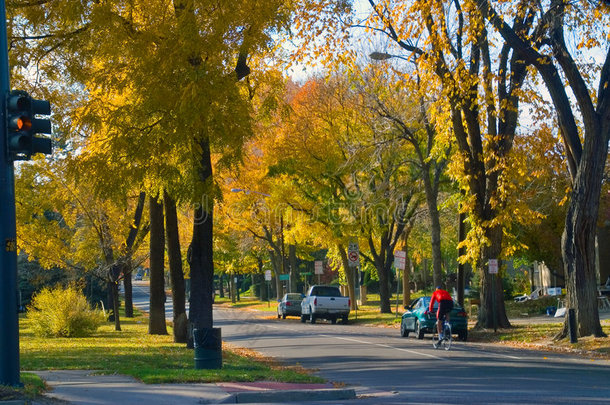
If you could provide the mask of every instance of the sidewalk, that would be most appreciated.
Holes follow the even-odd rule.
[[[330,384],[300,384],[268,382],[220,383],[212,384],[144,384],[129,376],[117,375],[95,375],[93,371],[79,370],[59,370],[55,371],[33,371],[42,378],[51,389],[44,395],[59,404],[64,403],[83,405],[118,404],[124,405],[211,404],[244,403],[285,403],[302,401],[308,403],[315,401],[347,400],[356,398],[355,389],[336,389]],[[42,404],[50,402],[34,402]]]

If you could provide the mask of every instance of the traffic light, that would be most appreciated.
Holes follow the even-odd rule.
[[[13,90],[7,95],[6,107],[7,148],[10,160],[29,160],[33,154],[38,153],[50,154],[52,151],[52,143],[51,138],[35,136],[38,134],[51,134],[51,123],[49,119],[35,118],[40,115],[50,115],[50,102],[43,100],[37,100],[32,98],[27,92],[19,90]]]

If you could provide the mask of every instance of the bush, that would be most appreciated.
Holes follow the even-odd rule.
[[[35,335],[43,337],[83,337],[88,336],[95,332],[104,322],[104,314],[100,311],[91,309],[84,295],[74,286],[70,286],[64,289],[60,287],[51,288],[45,288],[33,297],[28,309],[27,317],[32,323],[32,327]]]

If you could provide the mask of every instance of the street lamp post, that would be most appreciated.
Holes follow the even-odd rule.
[[[396,58],[397,59],[401,59],[406,61],[410,61],[412,60],[408,58],[400,55],[396,55],[383,52],[374,51],[369,54],[369,57],[373,60],[380,61],[392,59]]]

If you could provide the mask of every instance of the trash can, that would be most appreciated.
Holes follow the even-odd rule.
[[[222,368],[222,351],[221,328],[202,328],[200,329],[193,329],[194,356],[195,364],[195,369],[218,369]]]

